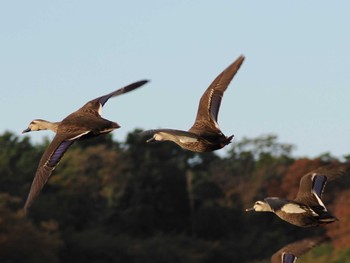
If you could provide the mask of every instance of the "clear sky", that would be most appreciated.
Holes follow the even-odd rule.
[[[279,141],[296,145],[295,155],[313,157],[328,152],[339,157],[350,154],[350,2],[337,0],[333,1],[270,1],[186,0],[108,1],[43,1],[1,1],[0,6],[0,104],[1,114],[0,133],[9,130],[19,135],[32,119],[38,118],[59,121],[89,100],[141,79],[151,79],[150,83],[136,91],[110,100],[104,107],[103,117],[118,122],[122,127],[114,132],[116,140],[124,140],[127,133],[137,127],[145,129],[162,127],[188,130],[194,121],[200,96],[215,77],[241,54],[246,55],[246,60],[225,94],[219,116],[220,127],[226,136],[234,133],[236,140],[272,133],[278,135]],[[43,136],[51,136],[49,132],[30,133],[32,140],[40,142]]]

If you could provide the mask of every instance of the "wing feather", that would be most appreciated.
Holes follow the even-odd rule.
[[[61,159],[64,154],[68,149],[74,142],[76,140],[64,140],[61,135],[56,135],[55,137],[44,153],[39,163],[39,165],[33,180],[26,202],[24,208],[25,212],[29,208],[40,193],[42,189],[48,180],[52,172],[55,168]]]
[[[327,177],[323,175],[318,175],[316,174],[313,179],[312,188],[313,192],[320,198],[321,198],[326,184],[327,182]]]
[[[85,111],[91,111],[96,115],[101,115],[102,108],[109,99],[116,96],[129,92],[135,89],[140,87],[148,82],[148,80],[140,80],[142,81],[135,82],[117,90],[92,100],[88,102],[80,109],[78,111],[82,110]]]
[[[106,102],[111,98],[117,96],[131,91],[135,89],[140,87],[148,82],[148,80],[140,80],[142,81],[135,82],[117,90],[106,95],[100,97],[94,100],[100,101],[99,102],[102,106],[103,107]]]
[[[299,257],[313,248],[320,244],[326,240],[326,237],[321,236],[317,236],[317,237],[306,238],[289,244],[285,246],[273,254],[271,258],[271,262],[274,263],[291,263],[295,262],[296,258]]]
[[[217,125],[218,118],[218,114],[220,107],[222,98],[224,93],[228,86],[240,67],[244,60],[244,56],[241,55],[237,60],[230,65],[220,74],[219,74],[207,89],[202,96],[200,100],[195,123],[193,127],[195,130],[196,122],[200,122],[204,121],[207,122],[211,122],[218,130],[218,123]]]
[[[296,197],[294,200],[302,203],[306,201],[310,202],[311,201],[316,205],[320,205],[319,201],[322,197],[323,192],[327,182],[335,179],[340,176],[344,175],[346,173],[345,164],[330,164],[328,165],[322,166],[308,173],[301,178],[300,183],[299,189]]]
[[[282,199],[275,197],[268,197],[264,199],[270,206],[273,211],[275,211],[279,210],[285,205],[289,202],[288,201],[284,199]]]

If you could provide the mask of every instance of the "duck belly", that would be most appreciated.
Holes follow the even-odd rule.
[[[309,227],[316,226],[320,224],[318,217],[315,217],[317,216],[305,212],[303,213],[286,213],[282,211],[276,213],[281,219],[287,222],[296,226],[303,227]]]

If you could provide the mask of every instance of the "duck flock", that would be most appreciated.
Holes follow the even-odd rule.
[[[84,106],[69,115],[60,122],[52,122],[40,119],[33,120],[23,132],[50,130],[57,133],[43,154],[37,168],[24,208],[25,214],[38,196],[62,157],[71,145],[76,141],[83,140],[109,133],[115,129],[120,128],[119,124],[101,117],[102,107],[111,98],[132,91],[146,84],[149,80],[141,80],[110,93],[87,102]],[[242,54],[235,61],[219,74],[205,91],[200,100],[196,118],[192,127],[187,131],[166,128],[149,130],[141,132],[139,136],[150,137],[146,142],[163,141],[172,141],[184,149],[195,152],[211,152],[222,148],[231,143],[233,136],[225,136],[220,129],[218,123],[218,115],[224,92],[246,58]],[[301,227],[313,227],[338,221],[327,209],[322,200],[322,195],[327,182],[347,174],[345,165],[340,164],[336,165],[332,164],[318,168],[308,173],[301,178],[298,194],[294,200],[289,200],[277,197],[267,197],[263,200],[256,201],[253,207],[245,211],[271,212],[288,223]],[[278,251],[271,257],[271,262],[292,263],[296,262],[297,258],[309,250],[325,241],[327,237],[317,236],[308,238],[289,244]]]

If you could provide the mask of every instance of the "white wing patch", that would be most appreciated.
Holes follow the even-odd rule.
[[[317,194],[313,191],[313,194],[317,200],[319,205],[323,207],[325,212],[326,210],[327,212],[327,210],[324,204]]]
[[[88,131],[84,132],[72,138],[68,139],[69,141],[74,140],[90,132],[91,131]]]
[[[101,103],[99,103],[98,114],[101,115],[102,113],[102,108],[103,108]]]
[[[297,204],[289,203],[285,205],[281,208],[281,211],[291,214],[292,213],[300,214],[301,213],[305,213],[306,211],[298,205]]]
[[[213,121],[214,123],[216,128],[219,129],[220,129],[219,125],[218,124],[214,119]]]
[[[312,193],[317,200],[318,204],[324,208],[324,211],[328,211],[327,210],[324,204],[316,192],[312,189],[311,188],[312,192]],[[311,177],[312,182],[313,181],[315,176],[317,175],[317,173],[313,173]]]
[[[214,89],[211,89],[210,92],[209,97],[211,101],[211,99],[212,98],[214,91]],[[210,105],[211,107],[210,103],[211,104],[210,102],[207,106],[208,106],[208,111],[210,111]]]
[[[213,115],[213,111],[212,107],[214,107],[213,104],[213,99],[214,101],[213,94],[215,90],[213,88],[210,92],[209,96],[210,98],[210,103],[208,105],[208,109],[210,117],[211,115],[211,120],[213,121],[216,128],[219,129],[220,129],[216,119],[217,116]],[[214,111],[216,112],[218,109],[218,107],[215,107]],[[220,99],[221,101],[221,98]]]

